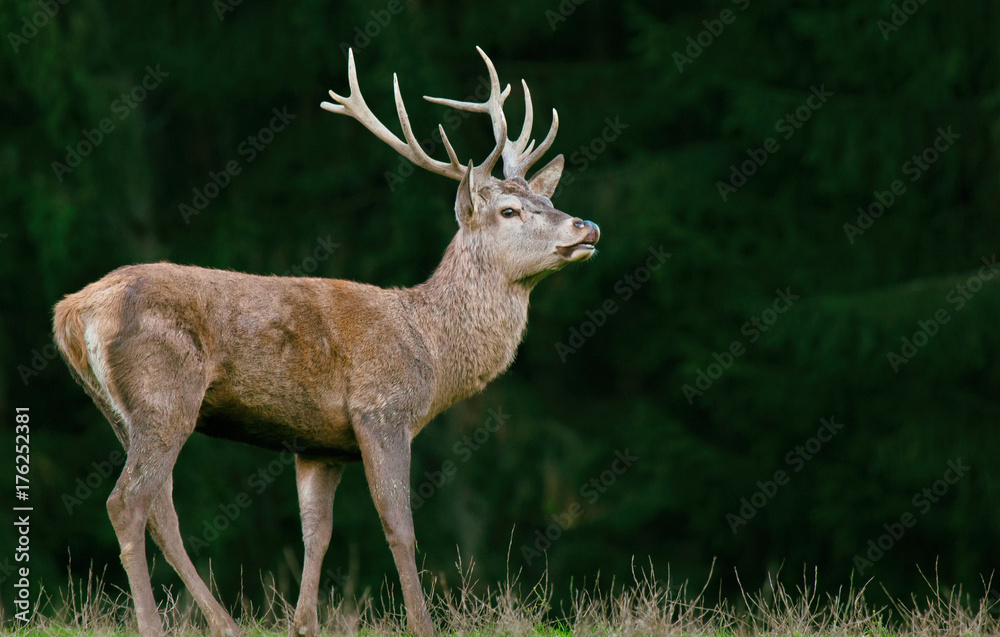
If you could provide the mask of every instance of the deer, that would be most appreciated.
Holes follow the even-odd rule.
[[[278,451],[292,447],[304,549],[299,595],[289,634],[319,636],[317,605],[322,562],[331,540],[333,499],[346,464],[360,461],[399,575],[409,632],[422,637],[435,633],[415,564],[416,544],[410,498],[411,441],[438,413],[479,392],[511,365],[526,329],[529,294],[541,280],[570,263],[591,259],[601,232],[596,224],[557,210],[551,201],[565,166],[561,153],[528,178],[527,173],[553,143],[560,123],[555,108],[547,136],[535,148],[531,95],[522,79],[526,116],[517,139],[509,139],[503,108],[511,86],[502,89],[492,60],[477,46],[489,73],[490,95],[481,103],[424,96],[430,103],[489,116],[496,145],[480,164],[460,162],[442,126],[437,126],[448,160],[433,159],[415,138],[394,73],[395,104],[404,139],[389,130],[370,110],[359,87],[353,51],[348,52],[349,96],[333,93],[321,109],[352,118],[419,168],[459,181],[454,208],[458,229],[430,278],[414,287],[385,289],[364,283],[328,278],[263,276],[163,262],[123,266],[54,305],[54,340],[72,375],[105,416],[126,452],[126,461],[107,503],[142,637],[162,635],[163,626],[153,594],[145,552],[146,528],[199,607],[213,636],[241,635],[241,628],[213,595],[184,548],[172,492],[172,474],[180,449],[194,432]],[[493,174],[500,161],[503,178]]]

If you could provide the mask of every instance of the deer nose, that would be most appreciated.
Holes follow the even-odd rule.
[[[573,224],[575,228],[582,229],[589,229],[587,236],[583,239],[582,243],[588,243],[593,244],[597,243],[600,237],[600,230],[596,223],[586,220],[575,218]]]

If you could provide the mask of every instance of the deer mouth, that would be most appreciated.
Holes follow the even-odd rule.
[[[565,246],[561,246],[557,247],[557,252],[564,258],[572,260],[579,260],[590,257],[596,251],[596,247],[593,241],[588,238],[577,243]]]

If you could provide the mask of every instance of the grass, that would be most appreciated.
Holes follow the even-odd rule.
[[[894,600],[883,606],[874,606],[865,600],[865,589],[822,596],[816,593],[816,576],[791,589],[772,578],[760,593],[742,593],[739,602],[705,603],[707,585],[695,594],[686,584],[675,586],[657,579],[653,571],[635,571],[627,585],[611,584],[611,594],[577,589],[564,609],[551,608],[552,589],[546,578],[524,592],[517,579],[481,590],[472,577],[472,568],[463,571],[459,588],[435,588],[428,601],[439,634],[459,636],[501,635],[538,637],[683,635],[714,637],[944,637],[1000,635],[1000,623],[987,581],[982,598],[974,598],[957,589],[942,589],[938,581],[923,577],[929,591],[922,599]],[[85,580],[71,581],[53,596],[40,592],[33,620],[25,627],[8,629],[8,634],[23,636],[129,636],[137,634],[128,593],[108,590],[101,577],[91,572]],[[320,617],[324,634],[375,637],[405,633],[405,615],[388,586],[376,601],[367,591],[358,599],[347,600],[333,595],[321,600]],[[257,608],[241,594],[238,604],[239,621],[248,637],[286,637],[294,605],[278,594],[273,581],[265,584],[266,602]],[[171,634],[181,637],[206,634],[205,623],[196,607],[167,590],[160,613]]]

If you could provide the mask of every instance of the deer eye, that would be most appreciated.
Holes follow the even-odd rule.
[[[506,208],[501,211],[501,215],[506,218],[510,218],[513,217],[518,216],[518,212],[512,208]]]

